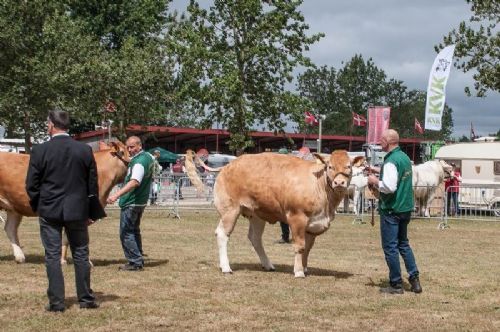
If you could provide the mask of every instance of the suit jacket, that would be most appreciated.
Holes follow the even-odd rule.
[[[93,195],[98,196],[98,187],[96,163],[91,149],[88,145],[74,140],[68,136],[55,136],[49,141],[34,147],[31,154],[26,181],[26,188],[32,209],[40,216],[48,220],[61,221],[86,221],[89,216],[89,196]]]

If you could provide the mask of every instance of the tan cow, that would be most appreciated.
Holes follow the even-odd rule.
[[[0,152],[0,209],[6,210],[7,216],[4,228],[12,246],[14,255],[16,262],[21,263],[25,262],[25,256],[20,246],[18,234],[18,228],[23,216],[33,216],[37,215],[31,209],[25,187],[25,183],[29,161],[29,155]],[[122,142],[112,142],[108,150],[100,151],[94,153],[97,167],[99,190],[99,198],[102,205],[105,206],[107,197],[114,186],[124,179],[127,170],[126,161],[128,158],[128,154]],[[61,174],[61,176],[70,176],[67,174]]]
[[[262,243],[262,236],[266,222],[273,224],[279,221],[289,224],[292,233],[295,256],[294,269],[295,277],[304,277],[307,270],[308,256],[316,237],[327,230],[335,216],[335,210],[344,197],[351,178],[351,164],[347,151],[339,150],[331,154],[329,160],[325,161],[321,156],[315,155],[322,163],[313,163],[299,159],[293,156],[268,153],[242,156],[223,168],[216,180],[214,191],[214,203],[221,218],[218,226],[215,231],[219,250],[220,267],[223,273],[231,273],[227,252],[227,243],[239,216],[243,214],[249,221],[248,237],[259,257],[263,268],[267,270],[275,269],[265,253]]]

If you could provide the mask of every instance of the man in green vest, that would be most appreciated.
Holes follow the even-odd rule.
[[[399,258],[399,253],[402,257],[409,275],[409,281],[411,286],[410,291],[417,293],[423,292],[419,280],[419,273],[407,235],[407,228],[411,218],[411,213],[414,208],[414,200],[412,182],[412,167],[410,159],[399,147],[399,135],[395,130],[389,129],[383,132],[380,144],[383,150],[387,153],[381,168],[371,167],[373,171],[380,174],[380,179],[373,175],[368,176],[368,184],[378,188],[380,195],[379,204],[381,239],[385,257],[389,270],[389,287],[381,288],[380,292],[392,294],[404,294]]]
[[[153,157],[148,153],[142,150],[142,145],[139,137],[135,136],[130,136],[126,142],[126,146],[131,158],[123,187],[108,198],[107,202],[111,204],[115,202],[119,199],[119,205],[121,209],[120,218],[120,238],[123,250],[128,263],[119,268],[123,271],[139,271],[143,269],[144,264],[140,226],[141,218],[149,197],[154,165]]]

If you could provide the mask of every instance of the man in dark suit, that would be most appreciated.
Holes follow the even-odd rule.
[[[26,189],[29,196],[32,209],[39,214],[40,233],[45,252],[46,269],[49,283],[47,293],[49,300],[48,311],[61,312],[65,310],[65,296],[64,279],[60,262],[61,255],[62,229],[64,228],[68,238],[74,262],[77,296],[81,308],[98,308],[90,284],[89,242],[88,227],[93,221],[89,220],[89,196],[98,195],[98,188],[96,164],[90,146],[72,139],[67,132],[70,122],[68,113],[59,110],[49,111],[48,120],[48,134],[52,137],[49,141],[34,147],[31,153],[26,183]]]

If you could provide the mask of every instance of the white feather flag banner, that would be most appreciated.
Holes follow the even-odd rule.
[[[455,45],[450,45],[441,50],[435,59],[430,73],[427,92],[427,97],[425,113],[425,129],[439,131],[442,127],[442,117],[445,101],[445,90],[452,64],[453,56],[455,48]]]

